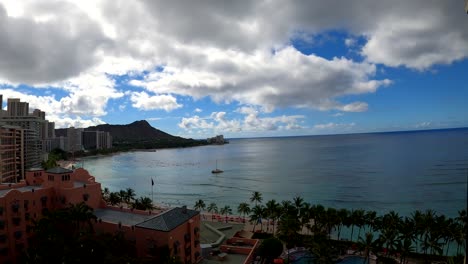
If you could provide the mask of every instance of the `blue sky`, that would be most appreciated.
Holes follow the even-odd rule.
[[[5,0],[0,3],[0,20],[5,27],[0,28],[0,87],[3,98],[19,98],[46,112],[49,120],[56,122],[57,127],[85,127],[102,123],[123,124],[144,119],[157,128],[172,134],[186,137],[203,138],[219,134],[229,137],[255,137],[346,133],[468,127],[468,73],[468,15],[464,13],[462,3],[434,1],[378,1],[326,1],[291,2],[286,6],[280,1],[219,1],[214,4],[207,1],[190,2],[178,1],[79,1],[38,2]]]

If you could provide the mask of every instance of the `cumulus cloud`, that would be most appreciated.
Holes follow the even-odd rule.
[[[283,130],[294,130],[304,128],[298,122],[306,117],[299,115],[285,115],[269,117],[263,117],[259,116],[259,112],[254,110],[254,108],[242,107],[235,112],[244,114],[244,119],[229,119],[226,112],[212,112],[210,116],[202,118],[196,115],[192,117],[183,118],[179,124],[179,127],[187,131],[192,131],[199,130],[217,133],[241,132],[259,132]]]
[[[0,2],[0,35],[5,37],[0,38],[0,82],[16,89],[20,83],[39,88],[56,87],[66,94],[58,98],[43,96],[41,100],[50,100],[51,106],[44,106],[62,115],[85,115],[100,117],[106,116],[109,100],[129,96],[133,107],[146,111],[162,109],[168,112],[184,106],[176,101],[176,95],[189,96],[196,99],[207,97],[220,104],[233,102],[261,107],[265,111],[291,107],[350,112],[363,112],[370,106],[358,98],[355,102],[343,103],[341,97],[376,92],[379,88],[391,84],[390,80],[375,78],[375,72],[380,65],[425,70],[439,64],[449,64],[468,57],[468,24],[461,4],[456,1],[419,0],[410,1],[338,0],[323,1],[315,0],[289,3],[285,5],[283,1],[146,1],[107,0],[85,1],[20,1],[7,0]],[[354,37],[345,40],[345,44],[359,50],[365,61],[357,62],[345,57],[326,59],[316,54],[304,55],[290,44],[293,38],[307,39],[313,42],[315,37],[330,30],[342,30]],[[123,75],[129,80],[129,84],[145,88],[145,92],[117,91],[115,80]],[[363,39],[362,46],[356,47],[354,38]],[[247,123],[257,122],[253,113]],[[275,128],[272,120],[266,127]]]
[[[375,74],[376,69],[374,65],[366,63],[357,63],[345,58],[336,58],[329,60],[313,55],[304,55],[291,46],[287,46],[272,53],[268,51],[261,52],[251,55],[236,51],[224,52],[220,50],[209,50],[201,49],[197,51],[202,60],[209,60],[213,62],[191,68],[184,64],[179,68],[173,67],[149,74],[144,80],[132,80],[131,85],[141,86],[155,93],[171,93],[198,98],[208,96],[217,102],[228,102],[235,100],[243,104],[258,105],[270,111],[276,108],[295,107],[305,107],[323,110],[338,109],[344,111],[365,111],[367,107],[365,103],[357,102],[347,105],[342,105],[336,98],[345,95],[374,92],[381,86],[389,84],[390,80],[369,80],[369,77]]]
[[[165,94],[151,96],[145,92],[132,92],[130,99],[133,103],[132,106],[139,109],[146,110],[164,110],[168,112],[178,108],[182,107],[182,105],[177,103],[177,99],[174,96]]]
[[[197,107],[194,111],[194,112],[199,113],[203,111],[202,109],[198,108]]]
[[[48,117],[48,118],[50,122],[51,121],[55,122],[55,127],[58,128],[66,128],[71,127],[80,128],[84,128],[101,124],[105,124],[106,123],[102,120],[96,117],[89,119],[83,119],[79,116],[72,117],[68,116],[59,117],[53,116]]]
[[[96,63],[99,59],[97,55],[99,49],[108,45],[108,39],[104,36],[98,23],[88,19],[87,14],[69,3],[56,1],[52,2],[40,2],[32,1],[25,11],[29,17],[9,17],[4,6],[0,4],[0,50],[0,78],[7,80],[12,83],[20,83],[33,85],[63,80],[78,75]]]

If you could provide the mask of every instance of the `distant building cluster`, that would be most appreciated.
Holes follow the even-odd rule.
[[[36,168],[40,167],[42,161],[47,159],[49,152],[57,147],[68,152],[73,152],[82,150],[103,149],[112,148],[112,137],[108,132],[98,131],[84,131],[80,128],[68,128],[66,136],[55,137],[55,122],[49,122],[46,118],[46,113],[39,109],[35,109],[30,113],[29,102],[22,102],[17,98],[9,98],[7,101],[7,109],[3,111],[3,96],[0,95],[0,135],[0,183],[8,182],[12,183],[24,178],[25,171],[32,168]]]
[[[223,138],[225,137],[222,135],[217,135],[217,136],[209,138],[207,138],[207,142],[210,144],[225,144],[229,142]]]

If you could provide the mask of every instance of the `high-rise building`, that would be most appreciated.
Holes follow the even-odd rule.
[[[16,98],[9,98],[7,102],[7,110],[8,116],[12,116],[10,117],[17,116],[28,116],[29,114],[29,103],[25,102],[21,102],[20,99]]]
[[[7,110],[1,112],[0,119],[0,123],[6,125],[19,127],[22,129],[23,141],[24,169],[39,167],[44,155],[43,151],[42,140],[45,140],[49,134],[54,134],[54,132],[49,132],[49,127],[48,122],[45,118],[45,112],[38,109],[36,109],[31,113],[29,113],[29,103],[25,102],[21,102],[19,98],[9,98],[7,101]],[[3,97],[0,97],[0,101],[2,101]]]
[[[23,149],[24,151],[23,131],[20,127],[6,126],[0,126],[0,183],[11,183],[16,182],[20,180],[23,174],[24,170],[24,156]]]
[[[83,128],[77,128],[71,127],[67,129],[67,133],[68,143],[66,147],[66,151],[72,152],[81,151],[82,149],[82,136]]]
[[[101,149],[107,149],[112,148],[112,137],[109,132],[99,131],[83,131],[82,134],[82,138],[83,138],[82,142],[84,149],[88,150]]]

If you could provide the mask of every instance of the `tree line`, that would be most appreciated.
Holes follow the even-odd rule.
[[[144,196],[136,198],[136,192],[131,188],[126,188],[125,190],[121,190],[116,192],[110,192],[108,188],[103,188],[105,189],[101,190],[103,200],[108,204],[112,206],[121,206],[125,205],[130,208],[134,209],[143,210],[149,210],[156,209],[152,202],[151,198]]]
[[[249,202],[243,202],[238,205],[237,212],[253,224],[253,233],[260,226],[260,232],[264,231],[264,220],[266,220],[266,230],[284,242],[288,248],[307,244],[316,257],[318,256],[317,262],[326,262],[331,261],[330,257],[333,246],[328,244],[334,234],[334,241],[346,240],[357,245],[365,253],[367,261],[371,252],[377,253],[381,257],[397,256],[402,264],[410,254],[420,253],[426,256],[449,256],[451,246],[456,246],[456,255],[464,255],[466,246],[467,222],[467,210],[460,210],[457,217],[451,218],[431,210],[422,211],[416,210],[409,216],[401,216],[394,210],[379,216],[377,212],[360,209],[337,209],[320,205],[313,205],[307,202],[300,196],[294,197],[292,201],[286,200],[279,202],[273,199],[263,204],[263,198],[261,192],[253,192]],[[233,212],[228,205],[219,209],[215,203],[211,203],[206,207],[204,200],[198,200],[193,207],[197,210],[206,210],[211,213],[227,215]],[[344,227],[351,229],[349,237],[343,237],[342,233]],[[319,258],[323,256],[323,261]]]

